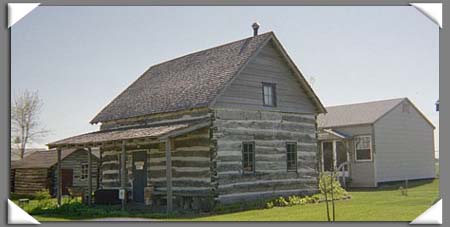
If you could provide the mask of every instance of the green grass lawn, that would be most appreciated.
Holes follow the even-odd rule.
[[[350,200],[336,201],[336,221],[411,221],[432,205],[439,197],[439,180],[425,180],[421,181],[413,181],[409,182],[408,196],[401,195],[399,188],[399,184],[391,184],[383,185],[376,189],[361,189],[348,191],[352,197]],[[302,205],[287,207],[278,207],[270,209],[261,209],[244,211],[218,215],[173,218],[160,220],[179,221],[326,221],[326,207],[325,203]],[[40,221],[56,221],[73,220],[73,218],[38,216],[34,216]],[[156,218],[151,214],[139,214],[133,213],[132,217],[141,217]]]

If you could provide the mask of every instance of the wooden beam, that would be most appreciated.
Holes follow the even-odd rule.
[[[126,152],[125,141],[122,141],[121,154],[121,163],[120,168],[121,166],[121,179],[120,181],[121,185],[120,189],[125,191],[124,196],[124,197],[122,200],[122,210],[125,210],[126,206],[126,184],[126,176],[127,172],[126,167]]]
[[[92,152],[91,147],[88,147],[88,197],[87,195],[88,201],[88,206],[91,206],[92,197],[91,199],[92,193],[92,172],[91,170],[92,166],[92,162],[91,158]]]
[[[57,148],[57,200],[58,206],[61,206],[62,188],[62,174],[61,157],[62,150],[61,148]]]
[[[170,137],[174,137],[178,136],[194,131],[211,125],[211,122],[209,121],[205,122],[204,122],[193,125],[183,129],[177,130],[176,130],[165,135],[160,137],[159,139],[162,140],[166,140],[170,138]]]
[[[173,201],[172,182],[172,166],[171,155],[171,151],[174,147],[173,146],[173,139],[169,138],[170,139],[165,140],[165,144],[166,162],[166,177],[167,183],[166,181],[167,195],[167,212],[171,212],[173,209]]]

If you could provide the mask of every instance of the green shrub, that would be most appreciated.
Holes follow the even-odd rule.
[[[302,205],[302,199],[298,196],[289,196],[288,199],[289,206],[298,205]]]
[[[49,189],[44,189],[40,191],[39,191],[34,194],[34,199],[39,200],[51,199],[51,196],[48,190]]]
[[[267,202],[266,204],[266,208],[269,209],[273,208],[274,207],[274,203],[272,202]]]
[[[310,197],[310,201],[313,203],[318,203],[320,200],[320,194],[315,194]]]
[[[339,181],[329,175],[323,173],[320,177],[319,184],[319,188],[322,195],[326,193],[328,194],[328,200],[332,199],[330,198],[332,192],[335,200],[344,198],[348,196],[348,192],[344,189],[340,185]]]
[[[320,194],[314,194],[316,195],[301,197],[302,196],[293,195],[288,197],[287,200],[283,197],[280,197],[276,199],[268,201],[265,207],[268,209],[275,207],[282,207],[289,206],[302,205],[314,203],[318,203],[320,199]]]
[[[280,207],[284,207],[289,205],[289,202],[287,201],[286,200],[284,197],[280,197],[274,201],[274,205]]]

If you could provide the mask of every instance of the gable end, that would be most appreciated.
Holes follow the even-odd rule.
[[[224,88],[216,97],[212,103],[211,107],[228,108],[234,108],[254,110],[263,110],[300,113],[315,114],[325,112],[325,109],[301,73],[289,58],[287,54],[282,48],[274,35],[265,42],[243,66],[237,74]],[[266,106],[263,102],[263,84],[273,84],[276,89],[274,92],[276,106]]]

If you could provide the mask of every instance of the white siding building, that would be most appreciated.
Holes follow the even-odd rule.
[[[346,105],[327,107],[327,114],[318,116],[318,125],[320,130],[319,137],[322,158],[321,167],[322,171],[329,171],[333,169],[337,169],[350,180],[350,187],[376,187],[381,182],[434,178],[435,174],[434,163],[434,126],[408,98],[395,99]]]

